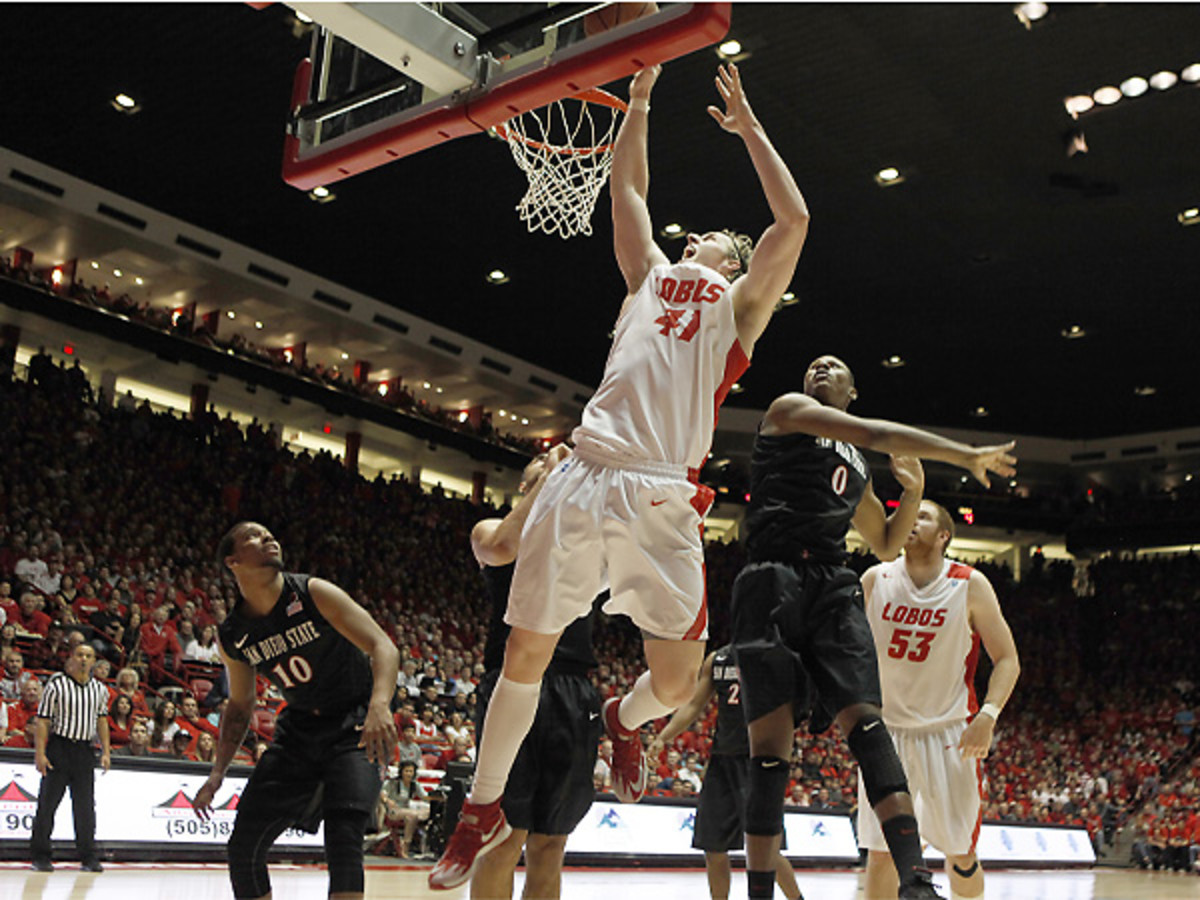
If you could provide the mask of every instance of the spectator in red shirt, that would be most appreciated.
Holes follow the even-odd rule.
[[[141,717],[149,718],[150,714],[143,692],[140,688],[140,676],[137,670],[131,667],[120,669],[116,677],[116,685],[114,693],[124,694],[130,699],[134,714]]]
[[[20,698],[23,685],[31,679],[36,679],[36,676],[25,668],[23,654],[14,647],[5,651],[3,659],[3,670],[0,674],[0,702],[14,702]]]
[[[20,700],[9,705],[8,709],[9,729],[10,734],[15,733],[19,734],[25,730],[26,723],[36,717],[37,711],[41,698],[42,686],[40,681],[36,677],[28,680],[22,685]]]
[[[91,616],[104,608],[104,601],[98,597],[92,585],[89,583],[80,588],[79,595],[71,605],[77,621],[84,623],[89,622]]]
[[[151,620],[142,625],[140,631],[140,642],[141,650],[149,666],[151,684],[160,683],[166,679],[168,671],[176,674],[182,671],[182,650],[175,631],[167,622],[169,609],[164,605],[154,609],[151,615]]]
[[[132,704],[127,695],[119,693],[112,699],[109,710],[109,730],[111,746],[115,749],[126,745],[130,740],[130,731],[135,721]]]
[[[41,600],[32,592],[26,592],[21,595],[19,603],[18,613],[13,620],[19,633],[39,635],[45,637],[48,632],[52,619],[39,609]]]

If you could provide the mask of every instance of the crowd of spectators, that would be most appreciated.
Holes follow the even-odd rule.
[[[80,279],[56,285],[47,273],[38,271],[27,263],[16,268],[8,257],[0,257],[0,276],[38,288],[81,304],[107,310],[175,337],[224,350],[295,377],[317,382],[325,386],[435,423],[447,429],[460,432],[522,452],[535,453],[542,449],[537,439],[498,430],[490,411],[485,410],[476,418],[464,417],[461,410],[444,408],[419,396],[413,387],[396,378],[383,383],[357,379],[341,366],[315,361],[310,363],[305,356],[289,349],[258,344],[239,334],[220,338],[214,326],[195,322],[187,309],[179,310],[168,305],[156,305],[149,300],[137,301],[127,292],[116,293],[109,284],[91,285]]]
[[[101,677],[112,678],[114,738],[130,755],[159,754],[210,759],[221,694],[216,669],[196,679],[213,661],[213,632],[235,599],[234,585],[213,557],[216,541],[234,520],[251,518],[271,524],[291,568],[319,573],[344,587],[378,620],[402,651],[395,706],[402,737],[398,758],[433,771],[474,757],[474,713],[488,610],[468,540],[475,520],[505,512],[423,489],[402,477],[364,479],[327,453],[295,452],[269,430],[204,414],[195,421],[104,398],[71,369],[0,382],[0,415],[8,434],[0,464],[0,652],[4,653],[0,693],[8,703],[3,733],[11,747],[28,745],[28,718],[36,707],[40,679],[29,670],[54,670],[77,641],[97,646]],[[980,564],[996,588],[1022,655],[1022,677],[1000,723],[987,770],[986,819],[1079,824],[1102,850],[1131,812],[1147,838],[1140,843],[1149,865],[1179,860],[1181,842],[1196,843],[1196,659],[1190,644],[1200,628],[1200,559],[1191,554],[1171,558],[1099,560],[1083,570],[1038,558],[1020,583],[1006,568]],[[802,729],[797,736],[787,800],[791,806],[851,810],[856,802],[856,768],[836,730],[815,736]],[[701,786],[710,748],[715,708],[653,761],[652,794],[687,798]],[[642,671],[639,633],[624,618],[602,618],[596,629],[597,687],[603,696],[625,692]],[[712,647],[728,640],[730,588],[745,558],[740,545],[713,543],[706,552]],[[245,749],[246,762],[261,752],[279,699],[263,687],[261,728]],[[602,744],[595,782],[606,789],[608,748]],[[872,560],[859,556],[851,562],[860,570]]]

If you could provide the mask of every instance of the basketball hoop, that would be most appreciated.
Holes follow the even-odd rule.
[[[592,234],[591,217],[597,198],[611,170],[614,137],[620,117],[628,108],[624,101],[600,89],[593,89],[555,102],[543,108],[521,114],[495,128],[496,134],[507,141],[515,161],[528,180],[528,189],[516,209],[530,232],[540,230],[548,234],[558,234],[565,239],[581,233]]]

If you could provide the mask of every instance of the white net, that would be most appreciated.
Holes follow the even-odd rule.
[[[577,234],[592,235],[591,217],[600,192],[611,170],[613,142],[622,109],[595,100],[593,93],[552,102],[549,106],[517,116],[497,128],[497,133],[506,139],[516,163],[526,176],[529,187],[516,209],[530,232],[541,230],[548,235],[557,234],[565,239]],[[619,105],[615,97],[608,100]]]

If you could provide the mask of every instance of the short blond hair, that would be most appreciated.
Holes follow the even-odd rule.
[[[949,537],[941,549],[942,555],[945,555],[949,545],[954,539],[956,532],[955,525],[951,515],[946,508],[935,501],[930,500],[926,500],[936,511],[935,517],[938,525],[939,531],[945,531],[949,533]]]

